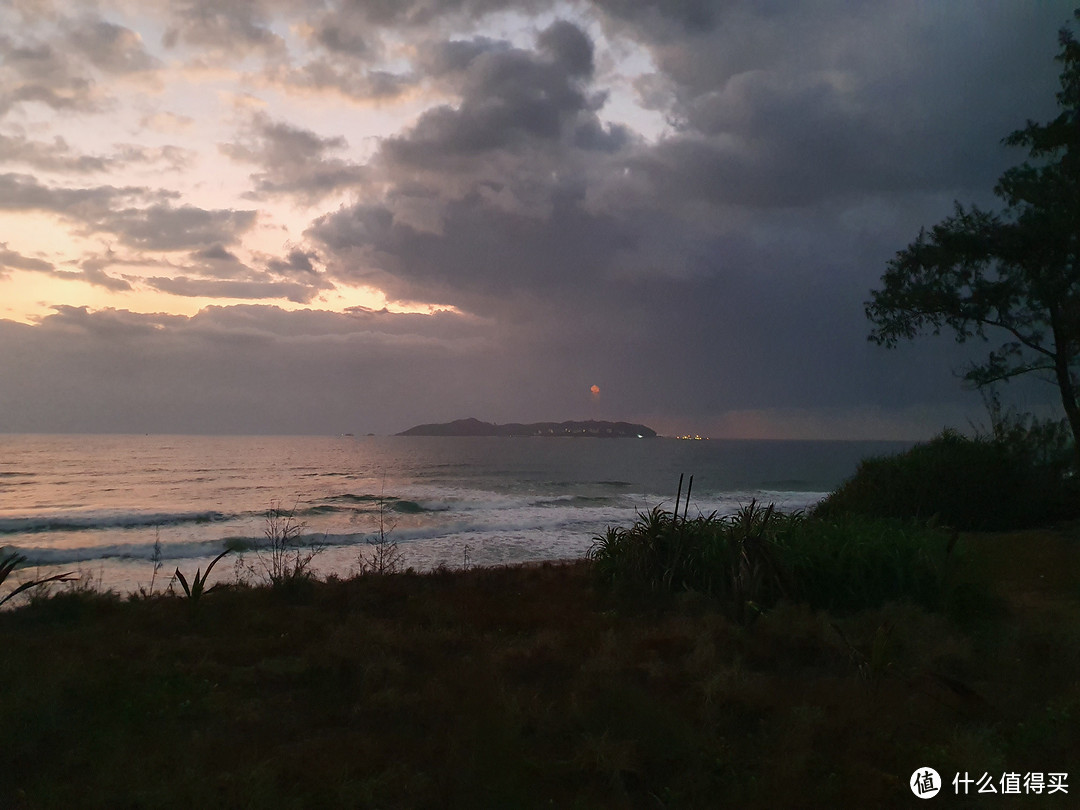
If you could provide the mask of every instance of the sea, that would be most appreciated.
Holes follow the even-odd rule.
[[[0,553],[17,552],[26,559],[13,581],[72,572],[96,587],[126,593],[165,589],[177,567],[189,577],[226,548],[234,549],[214,570],[210,582],[253,576],[253,556],[265,538],[268,510],[287,513],[300,529],[299,539],[317,576],[357,574],[380,533],[397,544],[402,566],[421,571],[581,558],[607,526],[629,526],[638,514],[658,506],[673,509],[682,477],[682,495],[690,489],[688,514],[729,514],[754,501],[788,511],[808,509],[854,472],[861,458],[902,452],[910,443],[883,442],[477,437],[57,435],[0,435]]]

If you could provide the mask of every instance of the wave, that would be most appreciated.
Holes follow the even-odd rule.
[[[393,511],[404,514],[417,514],[427,512],[441,512],[449,510],[449,506],[443,502],[436,503],[405,499],[394,496],[384,496],[369,494],[358,495],[349,493],[328,497],[322,500],[330,502],[352,504],[368,507],[365,511],[377,511],[380,504]],[[335,508],[323,505],[310,507],[308,511],[315,513],[324,513]]]
[[[192,523],[201,524],[224,521],[238,516],[213,511],[173,513],[96,513],[0,518],[0,535],[21,534],[30,534],[59,531],[79,531],[109,529],[128,529],[178,525]]]
[[[540,499],[532,501],[530,505],[538,507],[562,507],[567,506],[592,507],[612,505],[618,503],[616,499],[605,496],[566,495]]]
[[[69,565],[105,559],[154,561],[155,547],[152,543],[120,544],[63,548],[24,546],[11,546],[1,547],[4,552],[15,552],[26,558],[25,567],[40,565]],[[208,540],[162,545],[160,559],[173,561],[216,556],[227,546],[220,540]]]

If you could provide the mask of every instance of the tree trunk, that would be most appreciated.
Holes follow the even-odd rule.
[[[1051,309],[1051,325],[1055,339],[1055,374],[1063,406],[1073,437],[1074,463],[1076,472],[1080,475],[1080,404],[1077,400],[1077,394],[1070,371],[1069,362],[1071,346],[1068,337],[1061,336],[1058,328],[1059,318],[1056,309]]]
[[[1066,382],[1061,382],[1061,375],[1059,371],[1059,384],[1061,391],[1062,401],[1073,437],[1074,447],[1074,463],[1076,471],[1080,474],[1080,406],[1077,402],[1075,390],[1068,376],[1068,369],[1065,370]]]

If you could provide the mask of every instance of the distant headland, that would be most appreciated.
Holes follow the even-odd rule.
[[[585,421],[543,422],[524,424],[519,423],[497,424],[485,422],[471,418],[446,423],[418,425],[395,435],[402,436],[454,436],[477,437],[495,436],[506,437],[524,437],[528,436],[551,437],[645,438],[653,438],[657,436],[654,430],[644,425],[624,422],[597,421],[593,420]]]

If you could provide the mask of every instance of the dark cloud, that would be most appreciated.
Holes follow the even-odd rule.
[[[80,174],[106,171],[111,163],[109,159],[96,156],[76,154],[65,140],[58,135],[51,143],[30,140],[20,135],[11,136],[0,134],[0,163],[7,164],[11,163],[22,164],[46,171],[75,173]]]
[[[550,56],[553,61],[564,66],[568,74],[586,77],[592,75],[594,68],[593,56],[594,52],[592,40],[577,25],[565,20],[558,20],[540,33],[537,42],[540,50]]]
[[[736,0],[594,0],[594,5],[616,20],[629,22],[638,28],[648,30],[655,37],[672,38],[695,34],[713,29],[724,11],[734,6],[745,6],[749,4]],[[785,3],[771,2],[755,2],[757,12],[771,15]],[[793,0],[788,5],[795,5]]]
[[[295,248],[290,251],[285,259],[271,259],[267,261],[267,270],[282,276],[298,278],[309,278],[316,275],[318,272],[312,261],[319,259],[315,252]]]
[[[87,58],[94,66],[104,71],[118,74],[142,72],[159,68],[161,63],[147,52],[139,34],[129,28],[97,18],[85,17],[72,20],[67,37],[68,43]]]
[[[9,250],[6,243],[0,243],[0,279],[4,278],[8,270],[22,270],[42,273],[63,280],[83,282],[115,291],[131,290],[131,285],[125,280],[110,276],[94,263],[84,264],[81,272],[58,269],[53,263],[42,259],[27,257],[15,251]]]
[[[319,30],[341,29],[349,31],[353,37],[371,29],[390,28],[422,29],[457,23],[477,24],[490,14],[511,9],[522,14],[551,7],[551,0],[400,0],[329,0],[326,13],[319,18]]]
[[[320,291],[317,287],[292,282],[272,281],[246,281],[193,278],[182,276],[178,277],[150,277],[143,281],[152,288],[175,295],[187,297],[241,299],[283,299],[302,304],[310,303]]]
[[[126,279],[109,275],[106,270],[116,267],[136,267],[140,269],[161,263],[142,256],[135,258],[128,258],[120,255],[109,246],[103,253],[85,255],[78,263],[82,270],[82,276],[72,275],[72,279],[80,279],[88,283],[119,291],[124,291],[132,289],[131,283]]]
[[[76,273],[71,276],[72,280],[79,280],[94,286],[97,286],[114,291],[121,292],[133,289],[131,283],[125,279],[112,276],[103,271],[92,266],[88,267],[84,267],[81,274]]]
[[[170,269],[179,269],[180,275],[168,278],[156,277],[148,279],[147,283],[155,289],[189,297],[256,299],[262,298],[273,299],[286,298],[297,303],[308,303],[320,292],[333,288],[333,284],[316,268],[314,261],[318,258],[315,253],[294,246],[284,258],[256,255],[260,269],[244,262],[220,243],[190,253],[187,262]]]
[[[633,36],[648,46],[660,72],[640,79],[637,85],[648,105],[666,113],[678,131],[638,163],[658,182],[660,193],[688,193],[713,203],[760,206],[805,205],[836,195],[947,191],[969,193],[990,188],[1010,158],[998,140],[1027,115],[1049,114],[1053,94],[1046,92],[1048,49],[1030,47],[1067,19],[1069,3],[1046,4],[1038,8],[1004,2],[987,3],[972,26],[969,8],[955,4],[933,10],[905,4],[831,4],[726,2],[711,4],[710,20],[677,37],[648,4],[603,4],[629,25]]]
[[[282,258],[262,256],[256,257],[264,269],[259,269],[242,261],[233,253],[219,243],[190,253],[187,262],[177,266],[167,265],[173,275],[144,278],[140,281],[153,289],[179,296],[252,300],[278,300],[283,299],[302,304],[310,303],[322,292],[332,289],[334,285],[313,265],[318,255],[295,246]]]
[[[413,128],[403,136],[387,139],[381,150],[386,159],[399,164],[433,167],[461,157],[473,157],[494,151],[530,147],[540,142],[559,143],[576,124],[596,124],[595,114],[603,99],[587,94],[584,84],[592,69],[592,45],[585,33],[569,22],[557,22],[540,34],[540,52],[495,45],[484,41],[460,44],[435,59],[455,59],[462,67],[461,98],[458,104],[439,106],[424,113]]]
[[[0,34],[0,116],[5,115],[14,105],[26,102],[38,102],[57,110],[91,112],[100,109],[102,101],[93,81],[68,54],[55,45],[31,39],[17,41],[11,37]]]
[[[166,200],[174,199],[179,196],[176,192],[132,186],[119,187],[106,185],[81,188],[54,187],[41,184],[31,175],[16,173],[0,173],[0,210],[21,211],[44,211],[96,227],[106,218],[114,215],[112,210],[114,206],[135,201],[155,203],[162,206]]]
[[[459,76],[479,57],[488,53],[509,52],[512,48],[511,44],[505,41],[483,36],[478,36],[468,39],[438,40],[427,44],[418,51],[416,63],[426,75],[444,80],[451,76]]]
[[[193,254],[193,258],[201,260],[208,260],[213,261],[218,260],[234,262],[239,260],[235,255],[227,250],[220,243],[198,251]]]
[[[402,95],[417,85],[417,76],[369,68],[360,63],[335,56],[328,58],[315,58],[299,66],[276,66],[265,73],[265,78],[282,86],[289,91],[302,92],[311,90],[338,93],[353,101],[390,101]]]
[[[257,212],[231,209],[210,210],[188,205],[178,206],[157,204],[142,208],[129,208],[108,211],[90,225],[92,230],[113,233],[126,245],[145,250],[166,251],[189,250],[221,244],[232,244],[255,223]]]
[[[94,71],[115,75],[148,73],[161,65],[147,52],[138,34],[129,28],[90,15],[59,20],[59,31],[34,32],[35,25],[18,28],[8,34],[22,31],[22,37],[0,34],[0,117],[20,103],[38,102],[59,111],[94,112],[105,109],[111,100],[98,81]]]
[[[275,121],[260,113],[254,117],[243,137],[238,143],[224,144],[219,147],[222,152],[235,160],[258,165],[260,170],[251,176],[255,188],[253,196],[287,194],[311,203],[333,192],[360,184],[365,178],[364,167],[340,158],[330,157],[328,153],[345,149],[348,144],[342,136],[323,137],[311,131],[285,123]]]
[[[209,247],[194,251],[189,254],[189,260],[182,267],[182,272],[186,275],[194,275],[204,278],[249,281],[260,279],[259,274],[221,244],[214,244]]]
[[[0,278],[4,277],[7,270],[25,270],[41,272],[51,272],[56,268],[52,263],[38,258],[28,257],[7,248],[7,242],[0,242]]]
[[[543,217],[503,210],[478,193],[446,203],[441,210],[442,233],[420,230],[396,219],[391,209],[361,204],[318,219],[307,234],[339,258],[336,274],[347,280],[361,281],[350,273],[353,268],[376,267],[390,277],[381,279],[392,294],[463,305],[479,311],[490,311],[492,307],[520,296],[560,297],[590,290],[607,267],[614,252],[632,247],[635,237],[628,225],[585,211],[573,189],[552,195],[550,215]]]
[[[167,4],[171,15],[171,24],[163,34],[163,42],[169,49],[181,43],[217,52],[223,56],[258,52],[271,58],[284,55],[286,48],[283,38],[272,30],[270,10],[257,1],[224,3],[213,0],[185,0]]]
[[[274,100],[274,116],[255,115],[222,151],[249,168],[252,196],[312,204],[332,193],[356,192],[347,203],[313,218],[300,241],[269,257],[243,245],[257,212],[197,208],[152,188],[80,184],[75,177],[118,167],[124,149],[80,156],[63,141],[34,141],[5,129],[0,158],[35,171],[70,175],[54,185],[30,174],[0,174],[0,209],[46,211],[117,244],[118,253],[84,258],[79,276],[91,283],[145,285],[180,296],[288,300],[313,306],[333,284],[374,285],[393,300],[456,306],[433,317],[354,308],[350,313],[288,312],[267,306],[211,307],[192,319],[62,308],[33,328],[0,322],[0,340],[16,340],[26,352],[0,354],[0,378],[28,380],[23,391],[0,390],[0,429],[66,429],[80,418],[29,404],[69,400],[81,386],[87,423],[126,430],[392,431],[414,423],[470,415],[501,421],[595,416],[587,387],[598,384],[611,417],[691,426],[812,416],[839,421],[867,413],[881,431],[933,432],[968,402],[952,371],[986,347],[929,340],[889,353],[867,343],[863,303],[897,249],[949,211],[953,198],[986,202],[999,171],[1022,158],[998,142],[1027,118],[1045,119],[1053,112],[1055,31],[1070,16],[1071,4],[936,4],[730,0],[594,0],[585,9],[503,0],[378,0],[297,7],[275,0],[218,5],[202,0],[177,6],[166,37],[194,60],[248,71],[252,89],[332,92],[366,104],[397,99],[421,104],[410,124],[382,141],[363,168],[344,156],[353,132],[335,132]],[[101,22],[79,38],[1,35],[0,112],[34,97],[56,110],[97,109],[107,100],[103,77],[150,71],[128,29]],[[664,135],[653,135],[617,93],[632,82],[645,106],[668,121]],[[55,274],[67,273],[44,259],[11,252],[4,266]],[[512,11],[513,43],[485,26],[489,14]],[[150,279],[113,268],[157,261]],[[545,11],[531,42],[521,35],[532,11]],[[624,65],[645,66],[646,76],[621,76]],[[574,16],[548,25],[553,11]],[[47,378],[32,363],[62,372]]]
[[[18,345],[21,351],[0,353],[0,378],[20,380],[19,386],[0,386],[0,431],[84,430],[89,417],[98,430],[206,432],[391,432],[423,420],[433,385],[457,402],[471,395],[472,379],[484,372],[482,341],[472,320],[446,312],[434,316],[381,313],[341,314],[313,311],[288,312],[265,306],[209,307],[192,318],[62,306],[35,326],[0,320],[0,345]],[[386,375],[388,367],[408,370],[406,374]],[[399,406],[388,415],[387,402]]]
[[[119,144],[112,155],[95,155],[79,154],[62,136],[57,136],[50,142],[31,140],[20,134],[6,135],[0,133],[0,164],[19,164],[47,172],[62,174],[86,174],[113,171],[128,165],[162,163],[173,169],[180,169],[188,165],[190,158],[189,150],[174,146],[166,146],[153,148],[130,144]]]
[[[541,33],[533,50],[483,38],[450,41],[428,50],[424,66],[459,98],[425,113],[407,132],[386,140],[371,162],[387,194],[319,217],[307,232],[335,278],[376,283],[394,296],[449,303],[492,319],[506,353],[517,357],[519,372],[507,366],[508,386],[555,410],[571,407],[571,399],[534,392],[560,390],[562,378],[586,388],[599,374],[634,407],[654,413],[839,412],[853,407],[886,412],[897,404],[935,402],[947,411],[965,396],[952,373],[969,357],[946,341],[924,343],[890,355],[866,343],[862,303],[896,249],[947,210],[951,195],[991,186],[1005,154],[985,129],[1004,109],[990,99],[972,122],[931,100],[932,120],[919,118],[917,93],[929,93],[948,56],[920,38],[917,11],[868,7],[847,19],[839,6],[815,18],[795,5],[689,4],[665,12],[659,7],[617,8],[622,25],[655,26],[642,35],[664,73],[652,81],[653,103],[670,115],[675,131],[652,143],[603,121],[591,45],[581,28],[560,23]],[[1004,65],[1029,64],[1017,77],[996,66],[1013,95],[1037,74],[1027,49],[1007,42],[1008,24],[979,38]],[[974,70],[988,68],[989,54],[978,59],[949,82],[974,82]],[[1051,99],[1052,72],[1043,57],[1039,84]],[[748,27],[723,26],[742,15]]]

